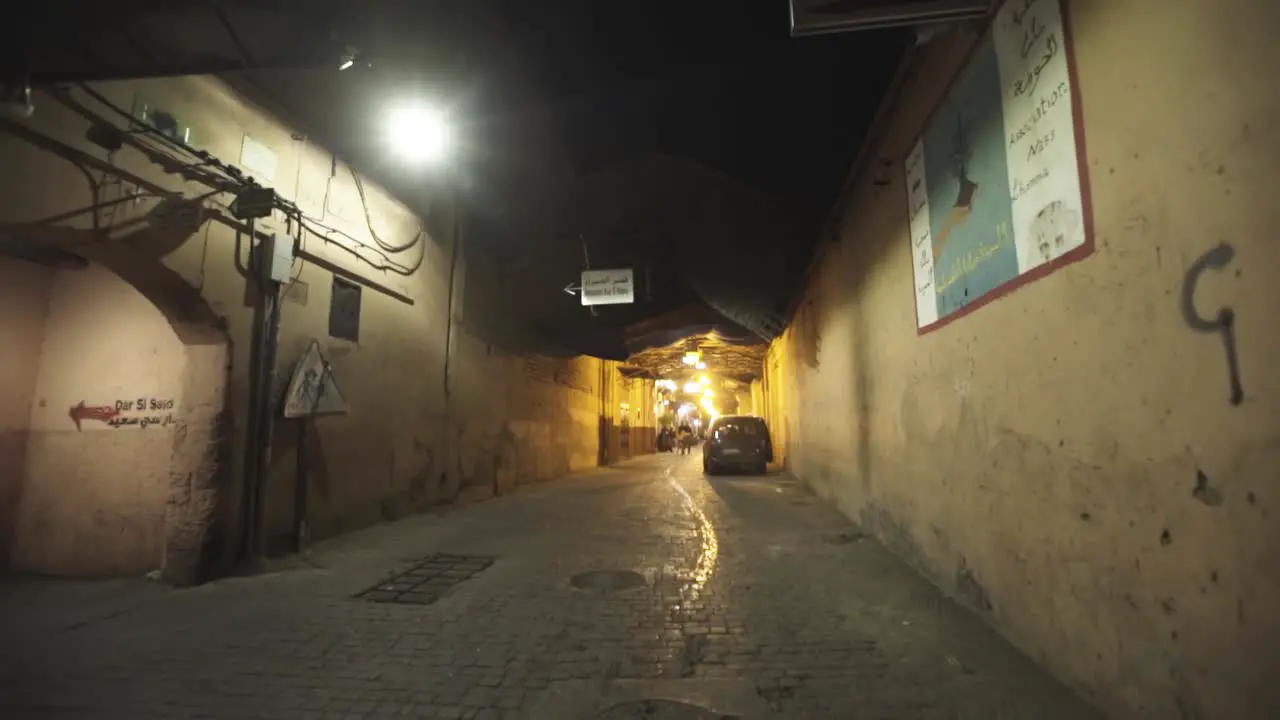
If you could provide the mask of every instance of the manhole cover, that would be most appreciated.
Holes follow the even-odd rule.
[[[697,706],[677,701],[663,700],[644,700],[618,704],[602,712],[596,716],[598,720],[737,720],[736,716],[716,712]]]
[[[866,538],[865,534],[855,531],[836,534],[827,534],[822,537],[823,541],[832,544],[847,544],[859,542]]]
[[[572,586],[579,589],[610,592],[647,586],[647,581],[642,574],[632,571],[624,571],[611,570],[607,571],[593,571],[575,575],[569,580]]]
[[[355,597],[373,602],[428,605],[442,597],[445,591],[457,584],[473,577],[493,564],[497,558],[488,556],[473,556],[446,554],[434,554],[420,560],[408,570],[381,581],[376,585],[356,595]]]

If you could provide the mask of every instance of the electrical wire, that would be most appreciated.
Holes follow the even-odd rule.
[[[93,230],[97,232],[101,230],[101,219],[98,213],[98,205],[100,198],[100,193],[101,183],[96,179],[88,168],[82,164],[77,162],[71,162],[75,167],[81,171],[85,178],[90,189],[92,202],[91,208],[92,226]]]
[[[306,262],[305,258],[301,257],[301,251],[305,249],[305,241],[304,228],[302,222],[301,211],[296,215],[291,217],[288,223],[292,226],[296,223],[296,227],[290,227],[288,229],[293,236],[295,240],[298,253],[295,254],[295,259],[298,264],[297,272],[283,288],[283,294],[287,294],[292,287],[301,280],[302,274],[306,267]]]
[[[333,242],[333,235],[341,236],[352,244],[355,248],[347,247],[341,243],[339,245],[376,269],[385,270],[406,277],[412,276],[424,265],[426,253],[426,245],[422,244],[420,253],[415,261],[410,265],[404,265],[394,260],[379,248],[361,240],[342,230],[311,219],[304,214],[302,218],[302,226],[309,232],[327,242]],[[381,264],[371,262],[360,254],[360,250],[371,251],[381,260]]]
[[[420,225],[416,234],[404,245],[396,246],[383,241],[374,228],[368,203],[361,178],[354,168],[347,164],[348,170],[354,181],[359,196],[370,235],[378,246],[390,253],[399,253],[407,251],[420,242],[425,230],[425,225]]]
[[[207,152],[193,147],[164,133],[152,124],[134,116],[86,83],[78,83],[77,86],[96,101],[126,121],[130,127],[137,126],[146,134],[175,149],[200,161],[194,164],[187,163],[189,168],[208,166],[222,173],[225,177],[240,186],[253,185],[253,181],[242,173],[239,169],[222,162]]]
[[[334,243],[374,269],[388,271],[407,277],[412,275],[423,265],[425,257],[425,247],[417,260],[411,265],[404,265],[395,261],[388,255],[375,246],[356,237],[338,228],[333,227],[313,219],[294,205],[285,208],[286,218],[291,218],[309,233],[326,242]],[[231,204],[215,201],[218,206],[226,210],[231,211]],[[372,261],[362,253],[368,252],[377,256],[378,262]],[[346,242],[336,242],[334,235],[342,237]]]
[[[348,233],[310,217],[294,203],[277,196],[277,203],[286,214],[297,219],[300,227],[326,241],[332,241],[332,235],[337,234],[354,244],[358,249],[371,251],[380,259],[380,263],[372,262],[358,251],[352,250],[353,255],[377,269],[389,271],[407,277],[417,272],[425,262],[426,246],[421,243],[426,230],[424,224],[409,242],[399,247],[383,241],[374,228],[362,181],[354,169],[348,166],[356,185],[368,229],[376,247],[362,241]],[[206,151],[199,150],[165,134],[153,125],[134,116],[85,83],[77,83],[78,87],[95,100],[132,125],[138,126],[146,134],[198,161],[194,163],[174,156],[149,143],[139,143],[146,146],[146,150],[164,157],[185,170],[190,170],[208,166],[220,172],[233,186],[216,189],[203,198],[256,185],[254,181],[246,176],[237,168],[221,161]],[[422,248],[416,261],[409,265],[400,264],[387,254],[404,252],[420,244]],[[229,205],[218,203],[229,211]]]

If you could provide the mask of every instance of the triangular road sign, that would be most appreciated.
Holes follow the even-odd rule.
[[[326,414],[338,414],[348,412],[348,407],[336,383],[331,367],[321,354],[317,341],[313,340],[295,368],[286,393],[283,409],[283,413],[286,418],[295,418]]]

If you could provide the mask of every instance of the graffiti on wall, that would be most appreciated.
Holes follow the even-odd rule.
[[[1079,109],[1073,98],[1066,25],[1060,0],[1021,0],[1004,4],[904,162],[918,331],[925,332],[1061,265],[1087,256],[1092,249],[1087,212],[1087,184],[1076,131]]]
[[[78,431],[82,431],[85,421],[91,421],[109,428],[136,427],[140,429],[171,426],[176,422],[173,412],[176,406],[175,400],[171,398],[156,398],[140,397],[135,399],[119,399],[107,405],[89,405],[83,400],[70,408],[68,415]]]
[[[1184,321],[1193,331],[1203,333],[1219,333],[1224,344],[1229,384],[1229,404],[1239,405],[1243,402],[1244,394],[1239,368],[1235,334],[1235,313],[1231,307],[1222,307],[1211,317],[1202,317],[1196,307],[1195,298],[1198,283],[1207,270],[1224,270],[1234,258],[1234,249],[1230,244],[1222,243],[1206,251],[1186,270],[1180,301]]]

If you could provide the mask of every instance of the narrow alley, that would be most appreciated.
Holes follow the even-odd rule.
[[[40,0],[16,21],[0,79],[0,718],[529,718],[550,720],[949,719],[1275,720],[1280,717],[1280,372],[1280,248],[1274,186],[1280,162],[1280,0],[653,0],[415,0]]]
[[[658,714],[645,717],[982,718],[1090,719],[1092,711],[965,611],[957,607],[793,480],[781,475],[704,477],[694,459],[661,455],[536,486],[493,501],[406,519],[321,543],[307,559],[277,573],[178,590],[128,579],[97,585],[68,581],[28,581],[0,586],[0,632],[9,640],[0,660],[0,717],[201,718],[624,718],[628,702],[686,701],[719,714]],[[440,553],[493,563],[449,588],[432,604],[372,601],[355,595]],[[585,581],[574,587],[574,577],[593,572],[614,574]]]

